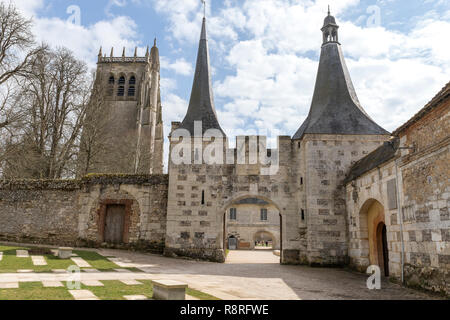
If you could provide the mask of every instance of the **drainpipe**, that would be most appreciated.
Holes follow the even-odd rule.
[[[403,218],[401,210],[400,197],[399,179],[398,170],[398,162],[401,158],[397,158],[395,161],[396,184],[397,192],[396,191],[397,202],[397,209],[400,222],[401,243],[401,281],[403,285],[404,283],[404,256],[405,250],[404,246],[403,225]]]

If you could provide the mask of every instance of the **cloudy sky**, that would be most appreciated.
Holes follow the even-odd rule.
[[[361,103],[372,118],[386,129],[392,131],[406,121],[430,100],[450,79],[450,43],[448,36],[450,29],[450,1],[446,0],[248,0],[208,0],[207,5],[208,29],[216,107],[221,125],[232,141],[234,136],[244,134],[293,135],[307,115],[312,98],[322,39],[321,30],[328,3],[340,27],[340,39],[353,82]],[[26,16],[33,17],[35,33],[39,41],[44,41],[54,46],[66,46],[94,69],[99,47],[107,54],[114,45],[116,55],[120,55],[125,45],[128,55],[132,55],[135,47],[139,47],[139,54],[144,55],[145,48],[157,36],[162,62],[161,79],[163,107],[166,135],[168,134],[171,121],[181,121],[187,109],[190,93],[203,12],[201,0],[12,0]]]

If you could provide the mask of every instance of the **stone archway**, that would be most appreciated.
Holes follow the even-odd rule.
[[[228,202],[223,208],[223,217],[222,221],[223,225],[223,248],[228,250],[228,239],[232,236],[238,240],[238,249],[255,250],[255,236],[260,232],[269,234],[273,244],[272,250],[278,250],[282,251],[282,241],[283,237],[282,218],[281,211],[276,203],[265,197],[254,195],[241,195]],[[242,223],[241,228],[237,230],[236,225],[236,220],[234,227],[230,222],[231,216],[236,217],[245,217],[254,216],[247,221],[239,221]],[[230,212],[231,209],[237,209],[237,212]]]
[[[361,208],[359,217],[360,221],[361,247],[369,249],[366,252],[368,260],[370,265],[378,265],[385,276],[389,276],[389,260],[387,236],[387,231],[385,219],[385,211],[383,206],[377,199],[370,199],[365,202]]]
[[[271,244],[271,248],[273,249],[277,249],[278,247],[277,248],[278,245],[276,237],[270,232],[266,231],[258,231],[254,234],[253,238],[254,242],[259,241],[265,242],[263,241],[269,241]]]

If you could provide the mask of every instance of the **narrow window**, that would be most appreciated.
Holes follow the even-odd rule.
[[[118,82],[119,85],[118,90],[118,96],[124,96],[125,90],[125,77],[121,76]]]
[[[301,177],[300,180],[300,185],[303,185],[303,177]]]
[[[230,208],[230,220],[236,220],[237,218],[237,212],[236,208]]]
[[[304,209],[301,209],[301,218],[303,222],[305,219],[305,213]]]
[[[267,221],[267,209],[263,208],[265,209],[261,209],[261,221]]]
[[[113,95],[115,80],[114,76],[110,76],[110,77],[108,81],[108,90],[107,92],[108,96],[112,96]]]
[[[205,192],[206,191],[202,190],[202,194],[201,203],[203,206],[205,203]]]
[[[133,76],[132,76],[129,81],[128,94],[128,96],[135,96],[135,90],[136,78]]]

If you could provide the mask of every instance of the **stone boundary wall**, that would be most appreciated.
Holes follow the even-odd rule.
[[[168,175],[89,175],[79,180],[0,180],[0,240],[42,244],[98,247],[99,246],[109,246],[101,241],[98,231],[102,229],[98,224],[99,220],[97,216],[101,201],[108,201],[112,203],[125,199],[130,199],[134,202],[132,219],[129,228],[128,241],[118,247],[130,247],[157,252],[161,252],[164,248],[167,202]],[[86,213],[93,215],[88,215],[89,223],[83,224],[82,218],[86,217]]]

